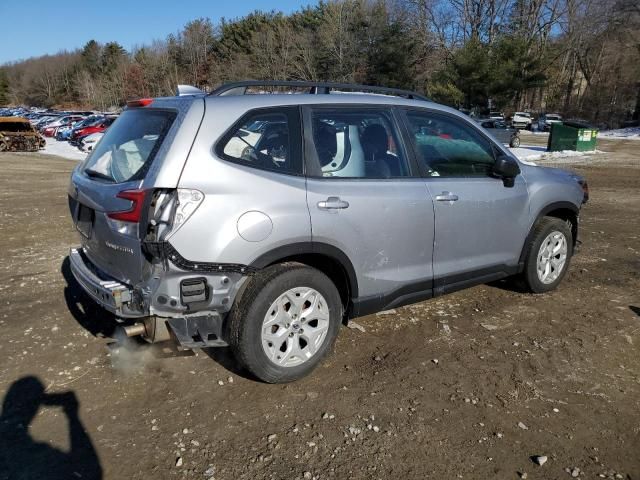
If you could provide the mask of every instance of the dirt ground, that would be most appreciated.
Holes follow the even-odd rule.
[[[0,154],[0,398],[3,402],[0,427],[0,479],[106,478],[111,479],[185,478],[210,479],[510,479],[617,478],[640,480],[640,141],[600,141],[600,154],[560,164],[586,175],[592,195],[581,216],[582,250],[573,260],[568,276],[556,292],[538,296],[518,292],[507,284],[481,286],[393,312],[357,319],[365,331],[343,327],[332,355],[310,377],[289,385],[264,385],[239,372],[225,349],[180,353],[142,344],[130,352],[112,348],[115,320],[90,303],[72,279],[65,258],[69,247],[78,243],[67,212],[66,188],[73,161],[37,154]],[[545,465],[536,465],[531,456],[547,456]],[[529,137],[523,143],[541,142]]]

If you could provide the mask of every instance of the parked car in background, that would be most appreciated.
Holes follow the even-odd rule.
[[[59,128],[64,127],[69,127],[80,121],[84,119],[84,117],[77,115],[67,115],[58,118],[54,121],[49,123],[44,127],[42,129],[42,134],[46,137],[55,137]]]
[[[46,115],[42,115],[38,117],[31,121],[32,125],[37,129],[39,129],[43,127],[49,123],[52,122],[56,121],[59,117],[61,115],[57,115],[47,114]]]
[[[521,162],[469,117],[411,92],[374,87],[306,82],[253,82],[224,85],[208,95],[191,87],[185,96],[132,101],[85,161],[74,168],[68,190],[70,211],[81,245],[69,251],[70,268],[78,283],[96,303],[129,322],[124,333],[130,336],[141,335],[152,342],[173,339],[186,348],[230,346],[238,362],[259,379],[270,383],[295,381],[312,371],[330,352],[342,324],[349,319],[405,305],[516,274],[533,293],[555,290],[567,272],[578,236],[578,215],[588,193],[585,180],[574,173]],[[260,91],[274,86],[315,92],[304,94],[244,95],[250,87]],[[239,153],[235,138],[245,138],[257,122],[262,122],[252,143]],[[343,94],[327,94],[342,88]],[[358,348],[374,348],[365,342]]]
[[[538,119],[538,129],[542,131],[550,131],[552,123],[558,123],[562,122],[562,117],[558,114],[542,114]]]
[[[490,119],[497,120],[505,120],[505,118],[504,113],[496,111],[490,111],[489,116]]]
[[[70,137],[69,142],[78,146],[80,141],[85,137],[91,134],[95,133],[104,132],[114,121],[118,117],[110,116],[108,117],[103,117],[97,120],[90,124],[73,131]]]
[[[95,146],[100,139],[104,136],[104,132],[99,132],[88,135],[80,140],[78,147],[80,150],[88,152],[92,151]]]
[[[44,138],[38,133],[26,118],[10,116],[12,117],[0,117],[0,152],[5,151],[37,151],[45,146],[46,142]]]
[[[57,134],[56,138],[59,140],[70,140],[73,133],[74,132],[82,128],[93,124],[99,120],[104,119],[104,115],[97,114],[93,114],[76,123],[72,128],[67,131],[66,130],[60,135],[59,139]]]
[[[517,129],[530,129],[532,122],[532,117],[530,113],[526,112],[515,112],[512,117],[511,121],[511,125]]]
[[[519,147],[520,143],[519,130],[509,126],[506,122],[498,120],[477,120],[481,127],[483,128],[493,135],[498,141],[511,147]]]
[[[81,122],[77,122],[73,125],[71,125],[60,127],[57,131],[55,135],[55,139],[59,141],[64,141],[68,140],[71,133],[74,127]]]

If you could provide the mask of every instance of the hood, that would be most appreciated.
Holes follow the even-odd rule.
[[[550,175],[565,180],[571,180],[579,182],[585,180],[583,176],[569,171],[558,168],[542,166],[536,164],[535,167],[542,170],[546,175]]]

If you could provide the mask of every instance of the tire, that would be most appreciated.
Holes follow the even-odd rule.
[[[339,293],[333,282],[322,272],[302,264],[286,263],[265,268],[251,279],[232,309],[229,318],[229,342],[237,361],[257,378],[268,383],[286,383],[302,378],[312,371],[332,349],[343,317],[343,307]],[[302,312],[306,312],[307,318],[303,317]]]
[[[519,147],[520,145],[520,138],[517,136],[516,136],[512,138],[510,142],[510,147],[515,148]]]
[[[552,217],[543,217],[534,227],[527,249],[523,278],[526,287],[533,293],[544,293],[555,289],[563,279],[568,269],[573,252],[573,240],[571,228],[569,223],[560,219]],[[564,248],[561,246],[564,241]]]

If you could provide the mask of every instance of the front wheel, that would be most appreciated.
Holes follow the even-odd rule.
[[[552,217],[544,217],[535,225],[529,245],[525,262],[524,279],[527,287],[534,293],[543,293],[555,289],[562,280],[568,269],[573,250],[573,241],[571,229],[568,223],[564,220]]]
[[[510,142],[510,147],[515,148],[519,147],[520,145],[520,138],[517,136],[513,136]]]
[[[331,280],[322,272],[302,264],[288,263],[268,267],[253,277],[230,313],[229,322],[230,344],[237,360],[256,377],[268,383],[283,383],[296,380],[310,373],[330,351],[336,338],[343,315],[343,308],[339,293]]]

